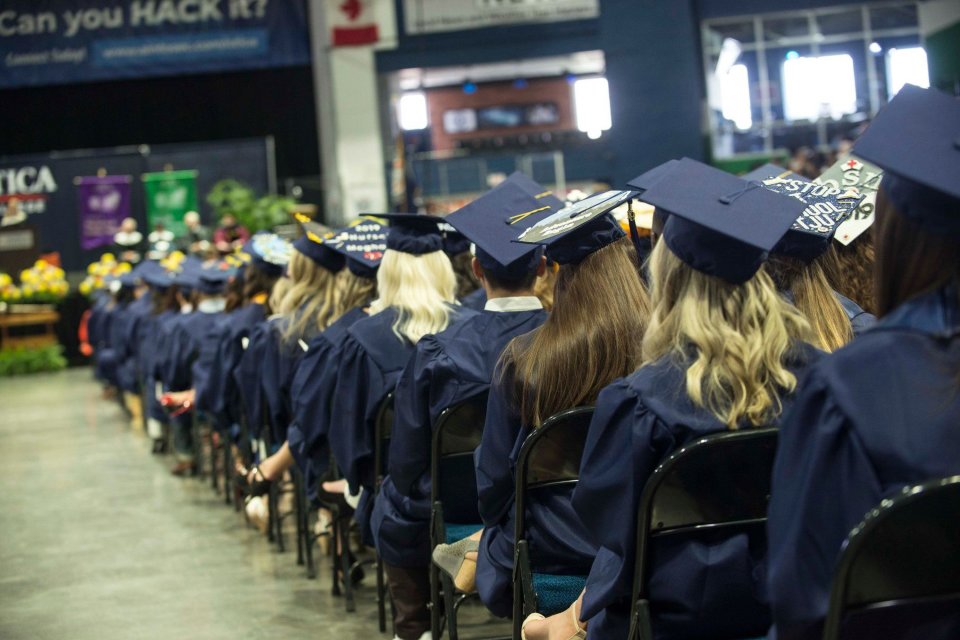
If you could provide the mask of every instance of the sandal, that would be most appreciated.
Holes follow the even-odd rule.
[[[571,613],[572,619],[574,626],[577,630],[568,640],[585,640],[587,636],[586,630],[582,628],[578,619],[575,606],[571,605],[568,609]],[[533,621],[546,620],[545,616],[539,613],[531,613],[524,621],[521,627],[521,640],[527,640],[525,629],[527,623]]]
[[[248,496],[257,497],[262,496],[269,492],[270,485],[270,481],[265,478],[258,465],[254,465],[250,470],[243,470],[242,473],[235,476],[234,481],[235,485],[244,491]],[[254,475],[254,480],[252,483],[247,479],[252,472]]]
[[[479,550],[479,541],[468,538],[465,538],[455,543],[437,545],[432,552],[432,558],[437,567],[452,578],[456,588],[465,593],[475,592],[476,560],[465,558],[468,552]]]

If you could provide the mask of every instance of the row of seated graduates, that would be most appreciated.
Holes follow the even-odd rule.
[[[688,160],[669,163],[629,183],[633,195],[659,208],[657,242],[643,274],[637,268],[637,251],[602,206],[563,211],[559,225],[544,192],[516,177],[447,220],[477,245],[475,266],[489,299],[480,314],[453,305],[452,279],[403,269],[442,256],[443,233],[425,217],[393,216],[372,306],[307,340],[308,349],[289,380],[287,442],[250,473],[254,482],[274,479],[295,460],[313,497],[329,499],[320,482],[331,471],[330,454],[346,478],[362,536],[381,553],[396,610],[395,633],[402,638],[423,637],[429,627],[427,575],[430,551],[429,433],[443,409],[485,390],[493,380],[476,470],[483,535],[476,543],[476,586],[485,605],[502,616],[512,613],[514,465],[525,438],[559,410],[594,404],[577,484],[529,507],[533,562],[556,574],[586,576],[584,592],[567,613],[528,624],[527,637],[546,637],[544,626],[568,625],[570,636],[625,637],[633,593],[637,507],[645,482],[659,463],[679,448],[707,434],[758,427],[781,427],[767,540],[761,535],[664,540],[647,577],[654,637],[756,637],[767,632],[772,612],[778,638],[818,637],[843,539],[870,509],[906,486],[957,473],[957,332],[957,149],[957,102],[938,93],[908,87],[877,119],[854,151],[888,170],[880,192],[876,251],[879,295],[875,306],[885,321],[833,356],[823,357],[869,325],[870,318],[847,299],[791,290],[823,281],[836,252],[830,229],[820,232],[823,253],[810,257],[814,237],[791,243],[789,229],[807,206]],[[511,254],[499,233],[508,228],[513,239],[531,227],[559,271],[550,315],[522,303],[533,284],[514,271],[543,272],[537,250]],[[372,462],[376,411],[392,390],[395,404],[387,477],[379,484]],[[410,326],[432,296],[420,289],[416,304],[394,295],[427,280],[446,311],[439,325]],[[491,335],[480,330],[498,314],[525,314],[538,329]],[[932,619],[921,637],[956,637],[956,619]],[[924,143],[905,153],[904,129]],[[484,216],[496,221],[476,228],[463,221]],[[868,303],[867,292],[847,289],[847,297]],[[842,331],[830,320],[839,311],[848,325]],[[804,313],[803,302],[813,298],[819,306]],[[894,253],[914,251],[901,265]],[[831,282],[839,290],[857,277]]]

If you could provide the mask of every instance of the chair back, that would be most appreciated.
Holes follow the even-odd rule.
[[[434,426],[431,450],[431,504],[441,502],[443,509],[443,514],[445,522],[473,524],[481,521],[477,507],[478,499],[473,455],[481,440],[486,417],[488,392],[484,391],[442,411]]]
[[[577,483],[579,476],[580,464],[594,408],[590,405],[562,411],[548,418],[526,438],[519,453],[516,466],[515,540],[523,539],[526,526],[526,508],[530,492],[545,487]]]
[[[838,639],[845,614],[874,609],[889,611],[891,607],[908,607],[954,601],[960,606],[960,476],[954,476],[907,488],[896,497],[881,501],[849,535],[833,578],[829,610],[824,627],[824,640]]]
[[[646,606],[651,541],[659,537],[708,530],[728,530],[732,534],[742,530],[764,534],[777,441],[777,429],[751,429],[706,436],[684,446],[666,459],[649,478],[641,496],[637,517],[637,536],[630,638],[646,637],[649,620],[637,620],[648,613]]]
[[[375,490],[378,492],[383,479],[387,473],[388,454],[394,419],[394,394],[391,390],[381,401],[377,409],[374,425],[374,466],[375,480],[374,484]]]

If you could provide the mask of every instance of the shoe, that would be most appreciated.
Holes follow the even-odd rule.
[[[467,537],[455,543],[437,545],[432,552],[433,563],[452,578],[456,589],[466,593],[475,592],[476,560],[466,558],[466,553],[479,550],[479,541]]]
[[[567,609],[571,611],[572,621],[576,632],[570,636],[568,640],[585,640],[587,636],[586,630],[581,627],[576,613],[576,609],[573,605]],[[527,640],[525,629],[527,623],[537,620],[546,620],[545,616],[539,613],[531,613],[524,621],[521,627],[521,640]]]
[[[152,454],[161,454],[166,453],[166,441],[162,438],[153,440],[152,448]]]
[[[195,476],[197,473],[197,466],[195,462],[187,461],[183,461],[176,464],[171,471],[171,474],[178,477]]]

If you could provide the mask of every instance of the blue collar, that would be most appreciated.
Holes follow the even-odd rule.
[[[934,291],[914,297],[897,307],[881,321],[877,328],[886,329],[891,328],[912,330],[938,337],[951,337],[960,333],[960,290],[956,284],[951,284]]]

